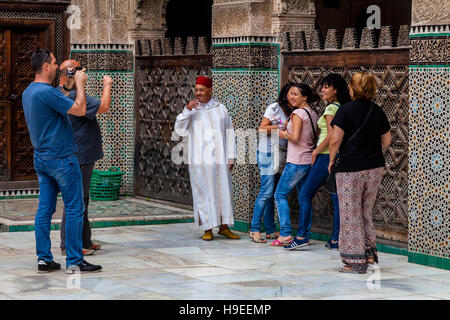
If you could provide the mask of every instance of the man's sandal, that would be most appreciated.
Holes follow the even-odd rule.
[[[262,238],[260,233],[258,232],[250,232],[249,235],[249,237],[253,242],[258,243],[266,243],[267,241],[263,238]],[[259,237],[256,235],[259,234]]]
[[[344,273],[361,274],[363,274],[368,273],[366,271],[362,272],[361,270],[361,272],[353,270],[353,268],[349,266],[342,266],[339,268],[339,272]]]

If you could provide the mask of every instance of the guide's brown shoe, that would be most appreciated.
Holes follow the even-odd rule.
[[[213,235],[212,230],[206,230],[202,238],[202,239],[206,241],[210,241],[213,240]]]
[[[229,239],[237,239],[235,240],[242,238],[240,237],[241,236],[234,234],[228,227],[223,230],[219,231],[218,234],[222,235]]]

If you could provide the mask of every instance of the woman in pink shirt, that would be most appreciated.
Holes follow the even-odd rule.
[[[291,234],[292,230],[290,218],[290,210],[288,202],[288,197],[293,188],[297,187],[297,194],[301,195],[301,190],[311,166],[312,155],[317,139],[318,128],[317,127],[317,122],[319,118],[315,111],[309,105],[317,101],[321,98],[306,84],[294,84],[288,92],[287,97],[289,102],[295,109],[291,116],[287,126],[287,131],[279,131],[280,138],[288,140],[288,147],[286,164],[276,190],[275,195],[275,200],[278,211],[280,226],[280,236],[270,245],[275,246],[286,246],[293,240]]]

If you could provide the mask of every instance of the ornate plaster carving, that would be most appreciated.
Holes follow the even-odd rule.
[[[273,0],[273,14],[284,15],[315,15],[315,6],[313,0]]]
[[[244,36],[271,36],[271,24],[272,0],[268,0],[235,1],[221,1],[215,0],[212,11],[212,32],[213,38],[222,38]]]
[[[304,31],[309,39],[309,35],[314,28],[315,18],[315,6],[313,0],[272,0],[272,34],[279,37],[284,32],[297,32]]]
[[[446,0],[413,0],[412,5],[412,26],[423,25],[442,25],[450,23],[450,1]]]
[[[131,27],[131,36],[134,38],[140,38],[146,35],[152,34],[156,37],[160,37],[163,36],[166,30],[166,8],[169,0],[132,0],[132,8],[130,18],[132,23],[130,23]]]
[[[431,38],[413,39],[411,40],[410,61],[411,64],[422,65],[432,64],[435,65],[447,65],[450,61],[450,52],[449,54],[450,40],[446,37],[442,37],[440,38]]]

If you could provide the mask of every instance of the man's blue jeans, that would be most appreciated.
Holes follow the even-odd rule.
[[[254,210],[251,225],[251,232],[260,232],[261,226],[261,219],[264,213],[264,222],[266,234],[272,234],[277,230],[274,221],[274,192],[281,174],[275,173],[274,168],[273,154],[257,151],[257,162],[261,177],[261,184],[259,193],[255,201]]]
[[[281,176],[275,194],[275,199],[278,211],[280,226],[280,235],[284,237],[291,236],[292,230],[290,215],[290,210],[288,202],[288,197],[293,188],[296,187],[298,196],[299,197],[311,166],[309,165],[299,165],[291,163],[286,163],[286,165]]]
[[[66,212],[66,223],[65,227],[66,233],[66,266],[77,265],[83,261],[82,242],[83,218],[84,209],[82,180],[81,173],[77,157],[75,155],[59,158],[40,157],[36,155],[34,157],[34,164],[35,170],[38,176],[40,192],[39,199],[39,204],[35,219],[36,252],[39,260],[50,262],[54,260],[50,250],[51,249],[50,232],[52,216],[56,209],[56,204],[58,191],[61,191],[62,196]]]
[[[329,161],[330,159],[329,154],[320,154],[309,172],[300,197],[300,210],[298,231],[296,236],[310,238],[311,234],[312,210],[312,200],[317,191],[327,178],[329,174],[328,169]],[[334,241],[338,241],[340,224],[339,219],[339,206],[337,194],[331,194],[332,203],[333,203],[334,212],[332,240]]]

